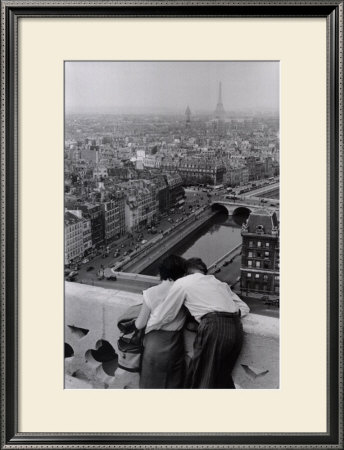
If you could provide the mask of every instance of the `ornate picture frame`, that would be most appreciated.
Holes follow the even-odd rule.
[[[284,1],[216,1],[112,1],[61,1],[57,0],[43,1],[8,0],[1,2],[1,283],[1,449],[33,448],[197,448],[288,448],[343,449],[343,256],[343,5],[343,1]],[[18,21],[28,17],[43,20],[49,18],[88,18],[92,17],[141,18],[164,17],[171,18],[207,18],[211,17],[258,18],[326,18],[327,28],[327,184],[327,205],[328,225],[327,248],[327,421],[327,431],[323,433],[255,433],[248,431],[242,434],[225,432],[217,433],[151,433],[112,433],[73,433],[19,432],[18,421],[19,414],[18,395],[18,328],[19,315],[18,292],[18,200],[18,117],[18,55],[20,43],[18,36]]]

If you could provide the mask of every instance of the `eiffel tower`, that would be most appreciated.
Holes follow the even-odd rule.
[[[219,86],[219,93],[218,100],[214,114],[217,119],[221,119],[224,118],[225,114],[225,112],[222,101],[222,84],[220,81]]]
[[[191,119],[191,111],[188,105],[185,112],[186,120],[186,124],[187,126],[190,125]]]

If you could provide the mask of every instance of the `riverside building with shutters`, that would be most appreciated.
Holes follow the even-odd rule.
[[[279,296],[279,224],[276,212],[270,212],[262,208],[251,213],[245,224],[243,224],[241,233],[242,237],[241,283],[241,293],[248,296],[252,295],[260,298],[263,296]]]

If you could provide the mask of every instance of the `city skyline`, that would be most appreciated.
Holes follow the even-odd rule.
[[[133,61],[125,62],[84,62],[73,61],[65,63],[65,114],[96,113],[113,114],[140,114],[151,113],[184,114],[187,104],[193,114],[214,112],[217,103],[219,84],[221,82],[223,105],[226,113],[241,112],[279,112],[279,61],[211,61],[189,62],[174,61],[146,62]]]

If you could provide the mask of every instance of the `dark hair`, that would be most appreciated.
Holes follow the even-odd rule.
[[[191,258],[186,261],[187,267],[187,272],[192,271],[192,269],[195,269],[202,272],[202,273],[207,274],[208,269],[207,268],[206,264],[199,258]]]
[[[174,281],[186,275],[186,260],[180,256],[174,255],[170,255],[163,260],[159,267],[159,272],[161,280],[172,280]]]

